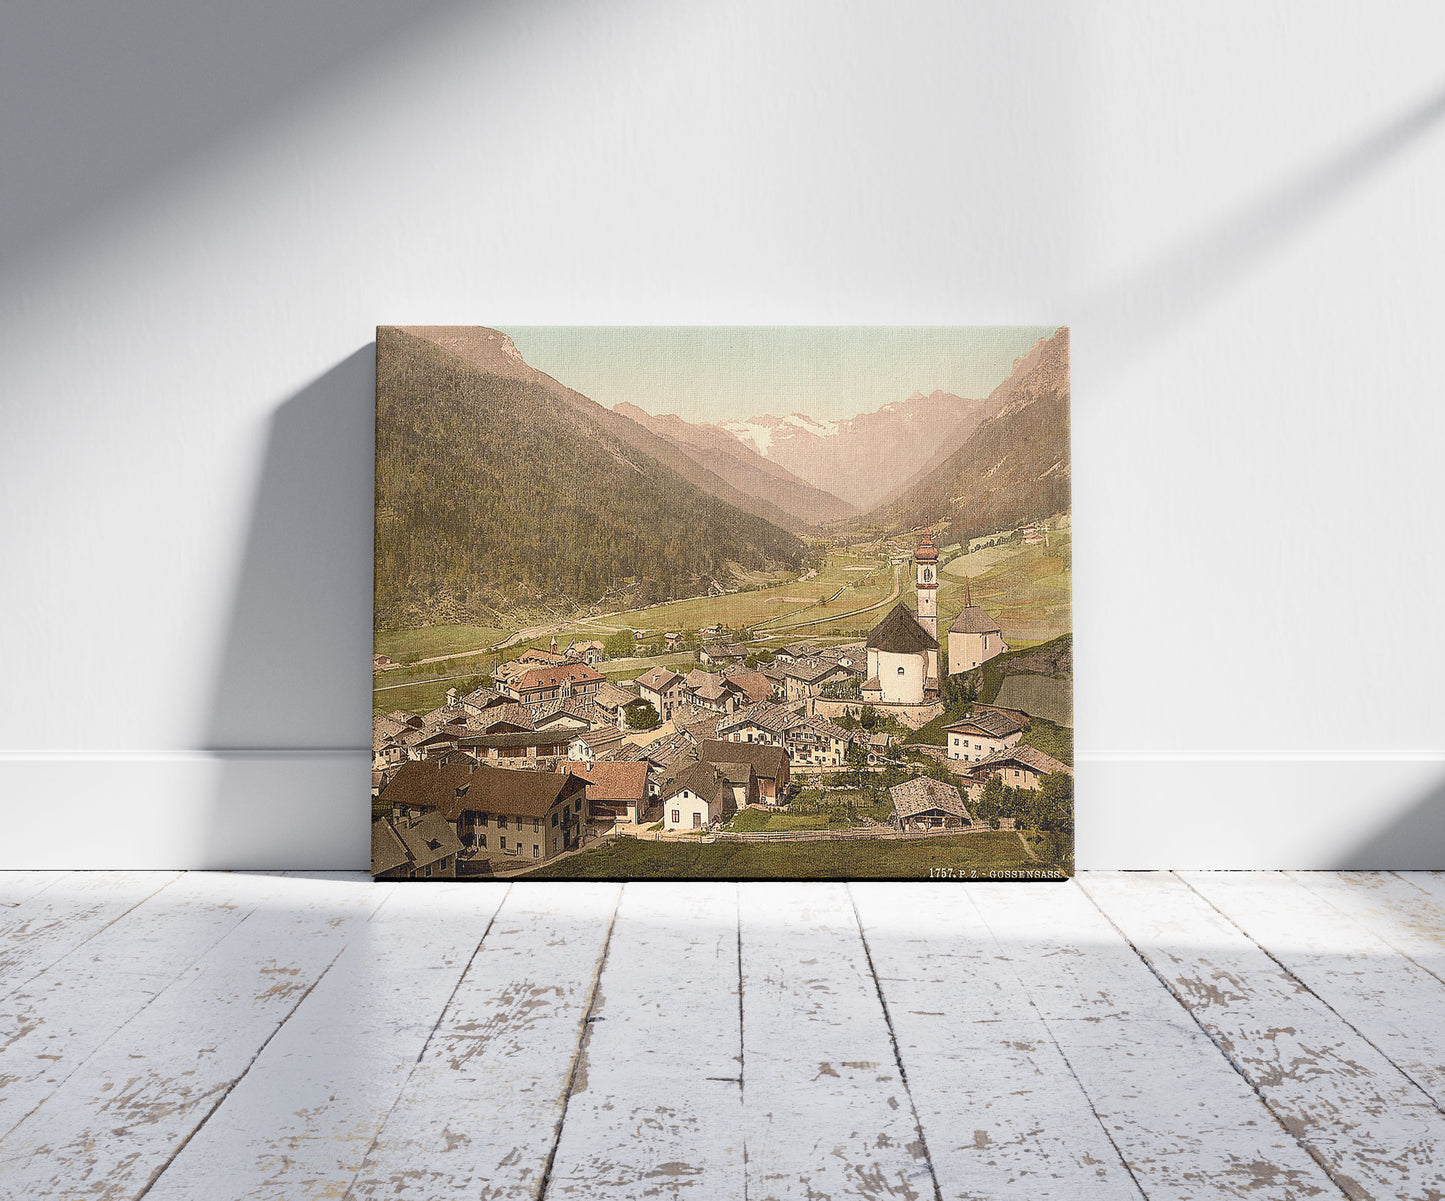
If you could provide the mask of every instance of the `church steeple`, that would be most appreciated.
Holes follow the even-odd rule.
[[[917,590],[917,618],[919,623],[933,638],[937,639],[937,591],[938,553],[931,536],[931,530],[925,530],[915,551],[914,557],[916,568]]]

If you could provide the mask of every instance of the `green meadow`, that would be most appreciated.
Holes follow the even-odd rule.
[[[555,862],[526,875],[525,879],[684,879],[928,879],[931,873],[941,873],[943,878],[975,878],[1009,871],[1030,873],[1032,878],[1045,878],[1052,869],[1029,856],[1016,833],[1010,831],[987,831],[963,835],[915,840],[866,840],[766,843],[617,840]]]

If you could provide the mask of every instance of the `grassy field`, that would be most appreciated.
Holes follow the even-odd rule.
[[[840,820],[831,819],[824,814],[795,814],[779,812],[774,813],[755,809],[746,809],[737,813],[728,825],[728,829],[739,832],[785,832],[797,830],[823,829],[846,825]]]
[[[884,616],[884,608],[832,621],[827,617],[882,603],[893,591],[893,567],[872,548],[831,552],[819,574],[805,581],[792,578],[750,591],[663,604],[615,618],[580,619],[556,633],[560,645],[577,636],[604,636],[621,625],[639,629],[693,631],[718,622],[734,628],[757,624],[756,636],[773,646],[796,639],[821,640],[858,637]],[[1021,649],[1055,637],[1070,630],[1070,534],[1067,530],[1050,532],[1048,545],[1026,546],[1020,543],[983,549],[949,561],[942,572],[939,593],[940,630],[945,630],[964,603],[963,575],[973,577],[973,600],[998,616],[1011,647]],[[418,659],[478,650],[503,640],[513,631],[474,625],[453,625],[377,632],[375,650],[409,666],[375,675],[374,711],[381,714],[398,708],[422,713],[441,704],[449,687],[463,685],[465,680],[443,680],[433,684],[410,682],[438,677],[482,675],[490,672],[491,658],[479,655],[416,666]],[[599,669],[612,680],[628,679],[656,662],[684,670],[692,661],[686,654],[605,662]],[[911,571],[905,568],[901,599],[912,607],[916,602]],[[799,626],[823,617],[823,624]]]
[[[486,648],[509,636],[512,631],[490,627],[470,625],[438,625],[411,629],[377,631],[374,635],[374,653],[387,656],[396,662],[410,664],[424,658]]]
[[[430,680],[439,677],[465,674],[472,675],[489,675],[499,656],[494,652],[448,659],[431,663],[420,663],[373,673],[373,690],[395,689],[398,685],[407,685]]]
[[[841,613],[883,600],[892,590],[891,568],[876,556],[842,551],[832,554],[817,576],[806,580],[792,579],[772,586],[720,596],[671,602],[628,614],[626,620],[636,629],[671,631],[695,631],[716,623],[737,628],[773,618],[765,629],[774,629],[798,621],[827,616],[830,610]],[[841,587],[845,590],[825,607],[818,606],[819,599],[836,593]],[[849,566],[866,566],[869,571],[848,571]]]
[[[997,618],[1010,647],[1017,649],[1047,641],[1071,630],[1071,531],[1050,531],[1047,544],[1026,545],[1021,542],[986,548],[950,560],[940,572],[939,604],[940,630],[946,630],[963,606],[965,594],[964,577],[971,579],[972,600]]]
[[[1042,717],[1034,717],[1028,729],[1024,733],[1020,740],[1023,744],[1032,746],[1070,766],[1074,765],[1074,738],[1072,728],[1058,725]]]
[[[454,687],[462,694],[489,680],[481,676],[465,676],[460,678],[373,692],[373,716],[400,710],[415,713],[424,714],[444,704],[447,690]]]
[[[984,877],[1003,872],[1047,872],[1051,869],[1028,856],[1016,834],[1006,831],[986,832],[913,841],[877,840],[782,843],[709,843],[659,842],[621,839],[543,867],[527,875],[526,879],[769,879],[927,879],[931,869],[955,874],[952,878]]]
[[[1020,709],[1034,716],[1040,716],[1064,726],[1072,726],[1072,681],[1029,673],[1008,675],[1003,681],[994,702],[1005,707]]]

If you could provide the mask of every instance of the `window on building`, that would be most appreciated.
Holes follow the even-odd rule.
[[[487,837],[485,833],[483,833],[478,836],[477,845],[484,849],[487,847]]]
[[[901,675],[905,674],[905,669],[902,665],[897,668],[897,674]]]
[[[497,825],[499,829],[504,829],[508,828],[506,815],[499,815],[497,819]]]
[[[558,825],[558,814],[554,811],[551,815],[551,824],[554,828]]]
[[[674,825],[680,824],[680,811],[675,809],[671,812],[671,820]]]
[[[541,827],[540,820],[534,817],[532,821],[533,832],[539,832]]]
[[[535,859],[539,858],[540,856],[539,846],[536,844],[532,844],[532,857]]]
[[[507,841],[505,836],[499,837],[499,846],[501,850],[505,851],[507,848]]]

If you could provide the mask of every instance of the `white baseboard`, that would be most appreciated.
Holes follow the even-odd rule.
[[[0,869],[190,868],[363,870],[369,853],[369,754],[363,750],[306,750],[0,753]],[[1384,752],[1163,754],[1155,752],[1092,753],[1080,758],[1078,795],[1078,863],[1081,869],[1445,869],[1445,754]]]

